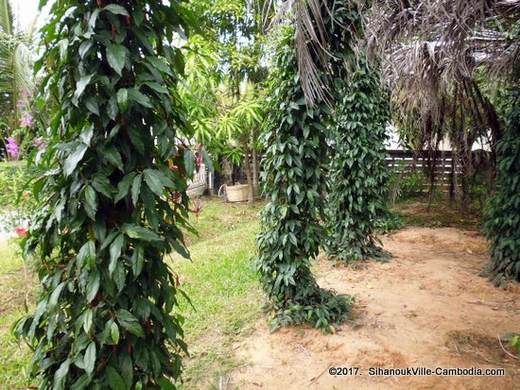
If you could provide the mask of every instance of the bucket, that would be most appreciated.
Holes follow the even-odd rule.
[[[225,191],[226,189],[226,197],[228,202],[245,202],[248,200],[249,190],[249,186],[246,184],[244,185],[226,186]]]

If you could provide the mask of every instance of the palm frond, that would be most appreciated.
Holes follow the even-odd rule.
[[[10,2],[10,0],[0,0],[0,30],[7,34],[13,34],[13,21],[14,21],[12,9]]]

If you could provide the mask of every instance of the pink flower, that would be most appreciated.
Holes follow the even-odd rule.
[[[16,234],[20,237],[27,237],[28,233],[28,230],[26,228],[19,226],[20,227],[16,227],[15,230]]]
[[[47,147],[47,143],[44,138],[40,137],[39,137],[35,139],[34,138],[33,144],[38,150],[42,150],[46,148]]]
[[[33,119],[32,115],[28,112],[24,112],[20,121],[20,125],[23,127],[32,127],[33,123]]]
[[[15,139],[11,137],[7,138],[7,143],[6,147],[7,153],[11,158],[15,160],[19,158],[20,152],[18,144],[17,144]]]

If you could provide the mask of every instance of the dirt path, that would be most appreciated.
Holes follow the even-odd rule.
[[[357,297],[355,324],[345,324],[336,334],[325,336],[312,329],[284,329],[270,335],[264,320],[259,322],[254,333],[236,347],[237,355],[245,364],[231,374],[231,383],[241,389],[405,389],[520,389],[520,363],[506,355],[498,343],[497,336],[520,328],[520,290],[515,286],[506,291],[495,288],[478,274],[487,260],[486,241],[475,232],[465,232],[450,228],[435,229],[421,228],[409,228],[383,239],[386,249],[393,253],[394,259],[388,264],[369,263],[358,269],[335,268],[331,263],[323,259],[318,263],[319,284]],[[477,377],[368,377],[368,368],[373,367],[505,367],[508,375],[501,378]],[[355,377],[333,377],[328,374],[329,366],[360,367],[364,375]]]

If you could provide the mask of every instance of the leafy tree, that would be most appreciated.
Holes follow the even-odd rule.
[[[497,147],[497,163],[498,173],[496,181],[497,191],[491,202],[485,225],[487,236],[491,241],[491,261],[484,273],[490,277],[497,286],[504,286],[508,280],[520,281],[520,88],[512,94],[512,103],[505,132]]]
[[[18,128],[21,115],[21,110],[20,103],[26,103],[25,101],[32,92],[34,85],[32,74],[32,60],[30,49],[32,39],[32,35],[31,31],[28,32],[18,31],[15,26],[10,0],[0,0],[0,120],[4,119],[5,135],[10,136],[16,128]]]
[[[337,81],[340,85],[339,92],[340,100],[337,104],[333,129],[333,144],[327,202],[327,217],[328,233],[326,247],[328,254],[344,262],[364,260],[370,257],[388,257],[377,245],[375,237],[377,222],[386,212],[387,185],[388,175],[385,161],[386,151],[384,146],[386,126],[389,119],[389,109],[387,95],[383,90],[377,71],[369,67],[365,59],[361,58],[350,78]]]
[[[36,67],[46,69],[48,75],[42,89],[56,97],[59,104],[52,118],[47,149],[39,161],[40,176],[35,182],[33,192],[42,203],[24,243],[25,252],[36,256],[42,290],[34,313],[18,322],[16,330],[34,350],[31,374],[40,378],[40,389],[107,389],[173,388],[182,371],[181,355],[186,352],[182,328],[183,319],[177,312],[178,279],[163,260],[164,255],[174,250],[184,256],[188,256],[180,227],[187,224],[188,209],[187,182],[195,167],[194,155],[181,141],[192,136],[185,132],[185,114],[178,97],[176,83],[183,70],[183,55],[169,43],[187,31],[183,8],[178,1],[125,0],[121,2],[61,0],[53,4],[50,23],[42,29],[42,41],[47,50]]]
[[[243,166],[250,189],[250,203],[254,200],[253,196],[257,189],[258,177],[257,153],[259,126],[262,121],[263,96],[260,91],[268,71],[261,61],[266,38],[264,28],[265,18],[272,14],[271,10],[266,11],[265,0],[190,0],[189,5],[191,11],[201,16],[199,21],[200,27],[196,34],[192,34],[187,46],[188,58],[186,92],[183,96],[194,97],[187,100],[190,113],[190,123],[194,125],[198,142],[204,144],[212,154],[214,160],[217,164],[225,160],[233,166]],[[244,156],[253,155],[253,164]]]
[[[262,230],[258,238],[258,255],[257,262],[263,287],[271,302],[272,312],[271,325],[273,329],[290,324],[307,323],[328,332],[348,315],[351,302],[350,297],[336,296],[333,292],[319,287],[310,270],[310,261],[317,256],[323,236],[320,221],[322,206],[321,192],[325,178],[323,173],[321,161],[326,153],[326,132],[322,123],[329,113],[328,105],[323,101],[308,108],[297,72],[297,61],[294,46],[294,30],[288,27],[284,31],[275,55],[276,67],[271,80],[269,126],[264,135],[265,155],[263,161],[263,177],[264,191],[269,201],[262,213]]]

